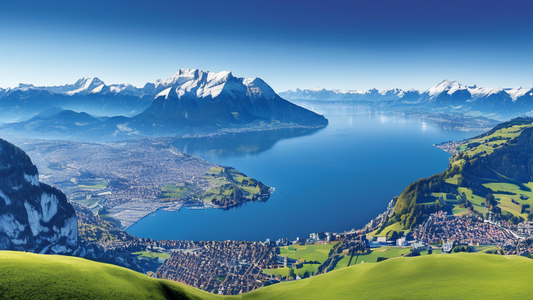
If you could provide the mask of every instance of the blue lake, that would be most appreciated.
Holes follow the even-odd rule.
[[[450,155],[432,145],[444,141],[464,139],[479,134],[479,132],[462,132],[445,130],[417,119],[397,115],[363,112],[356,109],[335,107],[330,109],[314,107],[316,112],[326,115],[330,124],[324,129],[311,131],[283,130],[249,134],[225,138],[178,141],[174,145],[182,151],[221,165],[230,166],[277,189],[267,202],[250,203],[231,209],[188,210],[183,208],[178,212],[157,211],[126,230],[135,236],[155,239],[202,240],[257,240],[306,237],[312,232],[328,231],[339,232],[361,227],[385,209],[388,203],[394,196],[399,195],[408,184],[422,177],[427,177],[445,170]]]

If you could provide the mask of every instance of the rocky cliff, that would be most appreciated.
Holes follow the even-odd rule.
[[[39,182],[38,170],[29,157],[23,150],[0,138],[0,250],[15,250],[47,253],[70,254],[77,248],[78,234],[77,219],[74,208],[70,205],[62,192],[48,185]]]

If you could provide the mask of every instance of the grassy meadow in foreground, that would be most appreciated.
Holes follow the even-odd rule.
[[[154,279],[142,274],[115,266],[72,257],[33,254],[21,252],[0,251],[0,272],[2,280],[0,287],[0,299],[253,299],[431,299],[530,299],[529,285],[533,280],[533,260],[524,257],[461,253],[448,255],[429,255],[418,257],[394,258],[378,263],[369,264],[365,263],[345,268],[312,278],[269,286],[250,293],[238,296],[220,296],[211,294],[171,281]]]

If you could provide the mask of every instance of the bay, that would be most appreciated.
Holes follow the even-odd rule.
[[[450,156],[432,144],[452,140],[460,140],[474,136],[480,132],[463,132],[446,130],[415,118],[392,114],[373,112],[346,107],[312,107],[316,112],[326,115],[330,123],[326,128],[318,130],[279,130],[251,133],[220,138],[177,140],[174,145],[180,150],[218,164],[232,167],[276,189],[268,201],[249,203],[227,210],[218,209],[198,210],[182,209],[178,212],[156,211],[129,228],[127,232],[136,236],[158,240],[166,239],[189,240],[259,240],[285,238],[293,239],[297,237],[306,238],[312,232],[338,232],[360,228],[384,210],[391,199],[400,194],[408,184],[422,177],[427,177],[445,170]]]

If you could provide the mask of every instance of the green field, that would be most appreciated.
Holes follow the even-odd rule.
[[[109,184],[107,180],[103,179],[86,179],[88,180],[83,180],[79,182],[78,183],[78,188],[82,189],[83,190],[92,190],[103,189],[107,188]]]
[[[215,199],[219,201],[223,200],[224,197],[235,197],[239,198],[238,194],[242,198],[252,200],[254,196],[259,196],[261,193],[260,183],[256,180],[245,175],[232,168],[220,167],[213,167],[204,174],[204,178],[208,180],[213,187],[207,190],[201,197],[202,200],[208,202],[213,202]]]
[[[464,153],[469,155],[470,157],[476,154],[481,152],[486,151],[486,155],[492,153],[495,149],[492,145],[502,146],[500,145],[508,143],[508,140],[504,140],[502,139],[488,142],[490,138],[508,138],[512,139],[520,135],[523,129],[529,127],[533,126],[533,125],[529,124],[530,125],[516,125],[498,130],[490,135],[483,137],[475,139],[468,140],[468,143],[460,147],[460,150],[464,151]],[[475,147],[467,148],[468,144],[472,144],[473,143],[481,143],[481,145]]]
[[[529,188],[533,187],[533,182],[523,184],[524,187],[519,186],[519,185],[507,182],[489,182],[482,185],[492,190],[494,195],[496,199],[499,199],[499,204],[498,205],[503,211],[507,211],[511,213],[516,216],[520,216],[526,219],[527,217],[527,213],[521,213],[521,205],[517,205],[511,201],[514,200],[520,204],[527,204],[533,207],[533,191],[527,191],[525,187]],[[503,191],[515,193],[517,195],[511,195],[496,193],[499,191]],[[519,197],[522,195],[529,197],[527,200],[523,200]]]
[[[347,255],[339,261],[337,263],[335,270],[343,268],[348,267],[348,262],[349,264],[351,255]],[[357,255],[354,255],[353,257],[350,265],[354,265],[355,264]]]
[[[333,248],[334,244],[326,244],[322,245],[294,245],[290,246],[280,247],[280,256],[285,256],[292,259],[310,261],[317,261],[321,263],[327,260],[329,251]],[[294,268],[294,273],[301,276],[305,273],[306,269],[310,275],[311,274],[316,271],[317,271],[320,264],[304,264],[303,268],[298,269]],[[287,277],[290,268],[279,268],[275,269],[264,269],[263,273],[276,276],[281,275],[284,277]]]
[[[306,271],[307,271],[310,276],[312,273],[317,271],[320,264],[303,264],[303,267],[298,269],[297,268],[293,268],[295,274],[300,276],[301,278]],[[286,267],[288,268],[283,267],[283,268],[268,269],[264,269],[263,272],[264,274],[273,275],[277,276],[280,275],[283,277],[288,277],[290,268]]]
[[[167,259],[170,257],[170,254],[166,253],[162,253],[147,251],[142,251],[133,253],[131,253],[138,256],[138,258],[145,259],[152,259],[156,258]]]
[[[458,185],[458,177],[456,174],[455,176],[448,178],[445,179],[445,183],[446,182],[453,185]]]
[[[474,246],[474,248],[478,250],[481,253],[486,253],[488,251],[495,252],[493,251],[499,250],[499,248],[498,246],[490,245],[481,245],[479,246]]]
[[[153,279],[145,275],[119,267],[78,258],[49,255],[40,255],[21,252],[0,251],[0,273],[2,277],[0,288],[0,299],[248,299],[252,300],[275,299],[463,299],[531,299],[529,286],[533,280],[533,260],[524,257],[487,254],[460,253],[451,255],[430,255],[415,257],[390,259],[376,264],[360,264],[306,279],[272,285],[240,296],[220,296],[207,293],[176,282]]]
[[[377,235],[377,230],[372,232],[367,235],[372,236],[386,236],[389,231],[396,231],[398,232],[403,231],[406,233],[407,233],[411,230],[409,229],[404,229],[400,222],[396,222],[386,227],[378,234]]]
[[[489,211],[488,210],[486,206],[482,205],[482,203],[485,203],[485,198],[478,195],[473,194],[472,190],[467,188],[461,187],[459,187],[458,190],[459,193],[465,193],[466,196],[468,201],[471,202],[475,210],[485,214]]]
[[[369,263],[376,263],[378,258],[379,257],[383,257],[387,258],[398,257],[404,254],[408,254],[411,250],[408,248],[400,248],[385,246],[373,249],[371,253],[366,255],[359,255],[356,264]]]
[[[530,299],[530,291],[526,288],[533,279],[533,260],[521,257],[463,253],[450,255],[431,255],[409,258],[390,259],[376,264],[364,264],[346,268],[308,279],[270,286],[248,294],[243,295],[242,299]]]
[[[457,205],[453,205],[452,211],[452,215],[453,214],[457,216],[460,216],[468,213],[468,209],[466,208],[461,208],[461,207]]]
[[[186,196],[189,192],[188,188],[184,186],[179,186],[172,184],[164,184],[162,188],[161,187],[162,197],[165,198],[181,198]]]
[[[0,299],[4,300],[11,299],[205,299],[215,298],[214,296],[202,291],[171,281],[153,279],[143,274],[113,265],[98,263],[80,258],[51,255],[41,255],[22,252],[0,251],[0,272],[1,276]]]
[[[533,207],[533,191],[527,191],[526,188],[533,188],[533,182],[525,183],[526,184],[508,182],[490,181],[487,180],[483,185],[491,190],[497,201],[500,208],[504,211],[506,211],[516,216],[520,216],[526,219],[527,217],[527,213],[521,213],[521,205],[527,204]],[[458,187],[458,193],[465,193],[467,198],[472,204],[475,210],[484,214],[488,212],[487,207],[483,205],[485,202],[485,197],[474,194],[471,189],[463,187]],[[452,212],[456,215],[461,215],[467,212],[467,210],[454,205]],[[517,195],[511,195],[499,193],[497,192],[500,191],[515,193]],[[530,198],[525,200],[521,199],[520,195],[524,195]],[[520,204],[513,203],[512,200],[513,200]],[[523,185],[523,187],[519,186],[519,184]]]
[[[280,247],[280,255],[283,256],[298,260],[301,259],[308,261],[318,261],[322,263],[327,260],[329,251],[333,248],[334,244],[325,244],[323,245],[305,245],[301,246],[297,245],[282,247]]]
[[[82,200],[72,200],[78,203],[82,204],[88,207],[90,207],[97,203],[100,200],[97,198],[93,197],[88,199],[84,197]]]

